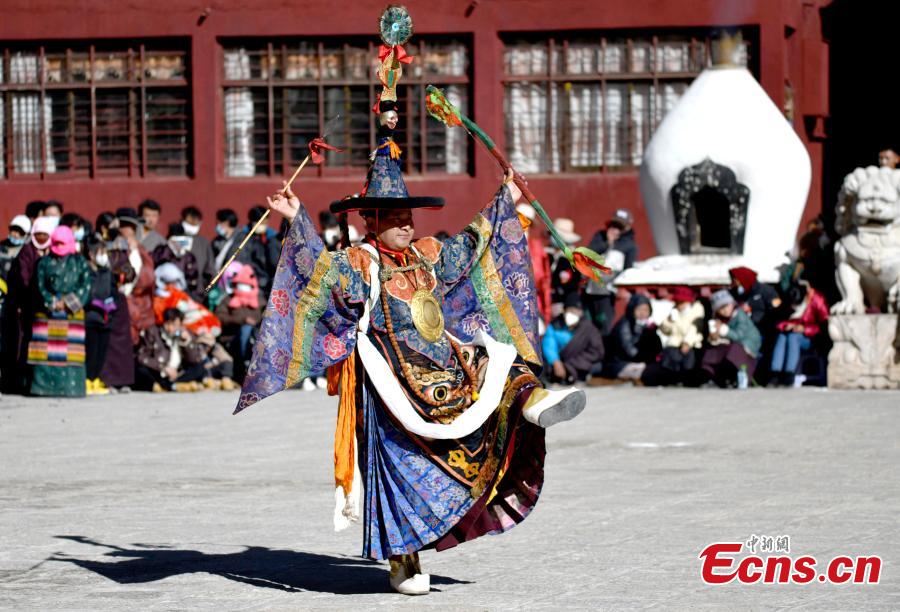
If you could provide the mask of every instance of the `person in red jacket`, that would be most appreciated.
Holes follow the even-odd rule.
[[[793,310],[788,319],[779,322],[776,327],[778,333],[771,362],[772,381],[777,385],[793,386],[795,374],[798,366],[801,352],[810,348],[813,338],[819,334],[828,320],[829,312],[828,307],[822,295],[818,292],[805,280],[799,280],[800,289],[805,289],[805,293],[801,293],[793,305]]]

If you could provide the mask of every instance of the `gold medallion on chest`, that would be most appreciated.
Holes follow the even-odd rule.
[[[425,340],[432,343],[438,341],[444,332],[444,322],[442,310],[438,301],[428,289],[418,289],[414,294],[410,302],[410,306],[413,323],[420,334]]]

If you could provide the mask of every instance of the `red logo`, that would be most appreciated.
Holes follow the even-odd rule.
[[[832,557],[821,569],[817,558],[809,555],[799,556],[769,554],[762,556],[763,552],[789,552],[789,536],[780,536],[772,541],[783,539],[788,544],[777,549],[768,543],[767,536],[758,537],[754,535],[746,544],[748,555],[738,558],[745,550],[745,542],[720,542],[707,545],[699,555],[701,562],[701,578],[707,584],[716,585],[727,584],[735,581],[745,584],[807,584],[814,582],[837,584],[879,584],[882,560],[878,555],[852,557],[843,555]],[[756,554],[756,543],[760,543],[760,554]]]

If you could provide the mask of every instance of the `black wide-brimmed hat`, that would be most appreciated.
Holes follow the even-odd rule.
[[[413,209],[417,208],[435,210],[443,208],[445,199],[439,197],[421,196],[410,196],[404,181],[400,167],[399,160],[392,159],[389,155],[376,155],[370,173],[365,195],[358,197],[349,197],[332,203],[329,208],[334,214],[358,211],[375,210],[392,210]]]

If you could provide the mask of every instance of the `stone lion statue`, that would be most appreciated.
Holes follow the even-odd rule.
[[[832,307],[833,314],[864,314],[868,305],[882,312],[897,313],[900,300],[900,170],[871,166],[866,168],[858,168],[845,177],[838,199],[835,229],[842,236],[835,247],[837,284],[843,299]]]

